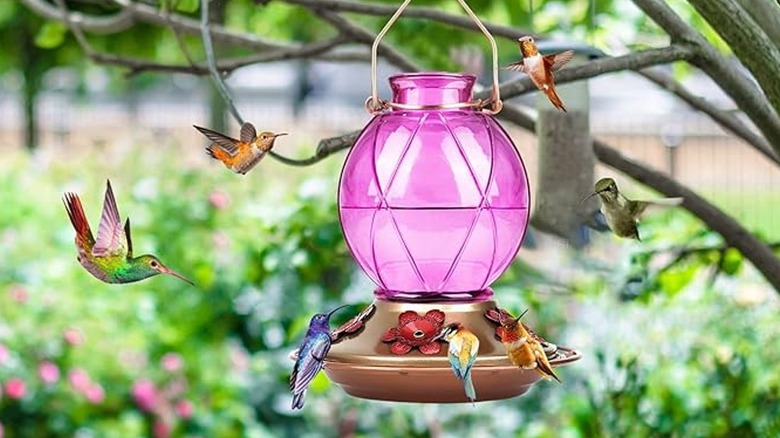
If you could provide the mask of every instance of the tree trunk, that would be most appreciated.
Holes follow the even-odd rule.
[[[37,97],[41,88],[42,70],[38,54],[40,49],[34,45],[34,32],[26,25],[21,27],[20,32],[20,42],[22,46],[21,55],[21,69],[23,73],[24,81],[22,92],[22,110],[24,131],[23,135],[24,141],[24,145],[28,150],[33,151],[38,145],[39,132],[36,114],[37,104]]]

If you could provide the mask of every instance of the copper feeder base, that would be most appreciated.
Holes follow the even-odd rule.
[[[496,307],[495,300],[472,303],[406,303],[375,300],[376,311],[366,322],[363,331],[356,336],[333,345],[325,360],[325,373],[330,380],[338,384],[350,395],[361,398],[399,402],[454,403],[468,402],[461,381],[456,378],[448,361],[446,343],[437,355],[424,355],[415,349],[404,355],[391,354],[390,345],[380,340],[382,334],[389,328],[398,325],[398,314],[412,309],[422,315],[435,308],[446,313],[445,325],[454,322],[461,322],[480,339],[479,354],[472,369],[472,377],[478,401],[505,399],[521,395],[528,391],[532,385],[542,378],[536,370],[523,370],[511,364],[505,353],[505,347],[495,336],[496,326],[484,317],[485,311]],[[543,343],[552,367],[561,366],[578,360],[582,357],[578,352],[549,343]],[[559,385],[554,380],[547,384]]]

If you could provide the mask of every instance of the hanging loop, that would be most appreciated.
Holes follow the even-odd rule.
[[[377,76],[377,52],[379,43],[403,12],[412,0],[405,0],[374,39],[371,51],[371,96],[366,100],[365,107],[370,114],[379,114],[388,108],[411,109],[446,109],[452,107],[403,105],[386,101],[378,97]],[[480,30],[487,38],[491,46],[492,58],[492,80],[491,97],[488,99],[475,101],[462,104],[458,107],[476,107],[489,114],[496,114],[501,111],[503,104],[500,98],[498,75],[498,53],[496,43],[492,35],[470,8],[464,0],[458,0],[459,3]]]

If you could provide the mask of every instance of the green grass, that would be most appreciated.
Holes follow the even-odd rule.
[[[771,242],[780,241],[780,188],[776,190],[741,192],[704,192],[703,195],[738,221],[750,231],[758,234],[763,238]]]

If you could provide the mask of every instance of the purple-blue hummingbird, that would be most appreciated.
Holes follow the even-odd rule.
[[[330,331],[329,320],[333,313],[348,305],[342,305],[325,314],[315,314],[310,321],[308,330],[298,350],[298,355],[290,379],[290,389],[293,395],[292,409],[301,409],[304,405],[305,397],[308,386],[322,368],[324,360],[328,353],[332,343]]]

